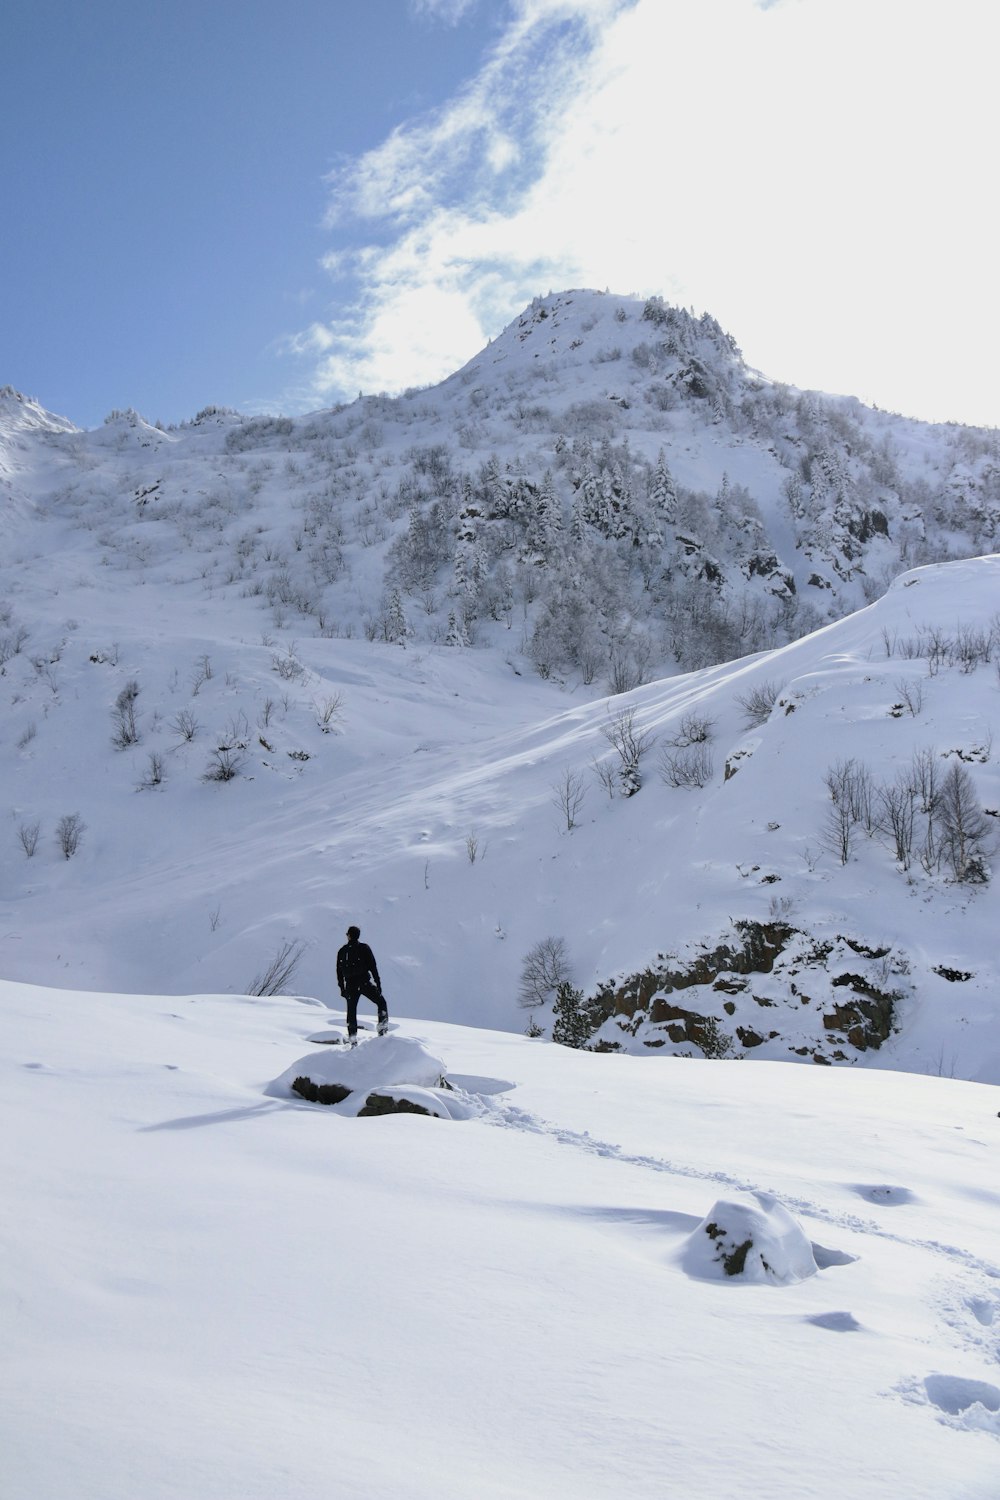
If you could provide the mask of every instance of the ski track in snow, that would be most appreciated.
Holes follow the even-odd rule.
[[[939,1241],[911,1237],[894,1232],[858,1215],[833,1211],[807,1199],[793,1197],[722,1171],[705,1169],[649,1155],[630,1153],[614,1143],[600,1140],[585,1132],[573,1131],[511,1104],[483,1099],[483,1120],[491,1125],[521,1130],[547,1137],[565,1146],[646,1170],[711,1182],[732,1190],[749,1193],[763,1192],[774,1193],[789,1211],[850,1232],[875,1236],[880,1239],[941,1257],[966,1270],[976,1272],[992,1281],[1000,1282],[1000,1265],[995,1265],[961,1247]]]

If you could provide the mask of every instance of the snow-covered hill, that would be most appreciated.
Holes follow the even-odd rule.
[[[304,419],[248,417],[208,407],[190,423],[165,433],[132,411],[110,413],[103,428],[84,435],[9,390],[0,399],[0,455],[34,435],[34,460],[6,488],[39,497],[50,520],[72,519],[99,537],[106,567],[148,571],[194,550],[205,589],[257,597],[277,623],[302,633],[512,645],[544,674],[619,685],[781,644],[874,598],[905,567],[996,550],[1000,536],[1000,449],[996,432],[908,421],[859,404],[777,385],[746,367],[733,340],[709,316],[698,319],[662,303],[574,291],[538,300],[491,345],[441,386],[397,399],[375,396]]]
[[[441,388],[294,421],[209,410],[169,433],[126,411],[88,434],[7,391],[0,400],[5,483],[0,748],[5,797],[0,971],[13,979],[124,991],[245,991],[285,952],[300,988],[329,996],[334,952],[353,919],[377,949],[394,1013],[518,1030],[533,1026],[615,1050],[862,1063],[997,1081],[995,901],[989,880],[1000,796],[992,734],[997,704],[997,557],[910,570],[874,603],[797,640],[727,662],[723,646],[785,636],[820,618],[809,592],[836,613],[861,602],[913,546],[941,554],[995,533],[996,435],[903,422],[852,403],[779,390],[749,371],[717,324],[653,303],[575,292],[543,300]],[[936,800],[951,771],[979,831],[954,859]],[[527,958],[557,957],[532,1007],[519,1005]],[[636,777],[626,766],[629,735],[647,745]],[[724,663],[677,675],[677,659]]]
[[[350,1119],[274,1086],[328,1012],[294,999],[88,995],[0,984],[0,1131],[5,1142],[3,1494],[84,1500],[253,1500],[257,1497],[470,1495],[552,1500],[688,1497],[692,1500],[884,1500],[994,1500],[1000,1452],[1000,1268],[995,1257],[997,1089],[934,1077],[698,1062],[666,1067],[441,1023],[404,1022],[397,1035],[441,1059],[467,1119]]]

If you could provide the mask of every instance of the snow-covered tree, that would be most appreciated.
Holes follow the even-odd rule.
[[[658,453],[656,465],[651,478],[649,489],[649,495],[656,515],[667,524],[673,524],[676,518],[677,506],[677,488],[670,470],[667,464],[663,448]]]

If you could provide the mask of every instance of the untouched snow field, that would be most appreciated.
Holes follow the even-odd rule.
[[[5,1144],[3,1496],[80,1500],[291,1500],[312,1495],[555,1499],[686,1496],[694,1500],[885,1500],[994,1500],[1000,1489],[1000,1273],[996,1152],[1000,1088],[892,1073],[592,1055],[497,1032],[407,1020],[394,1034],[441,1059],[470,1119],[352,1119],[274,1088],[330,1015],[315,999],[98,995],[0,985],[0,1129]],[[769,1199],[772,1193],[808,1246],[787,1284],[714,1272],[698,1226],[724,1202],[766,1219]]]

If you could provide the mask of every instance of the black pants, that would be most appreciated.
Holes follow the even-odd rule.
[[[387,1020],[388,1016],[387,1006],[379,991],[367,980],[355,988],[348,989],[346,994],[347,1018],[347,1028],[349,1036],[355,1035],[357,1031],[357,1006],[359,997],[363,995],[377,1005],[379,1022]]]

